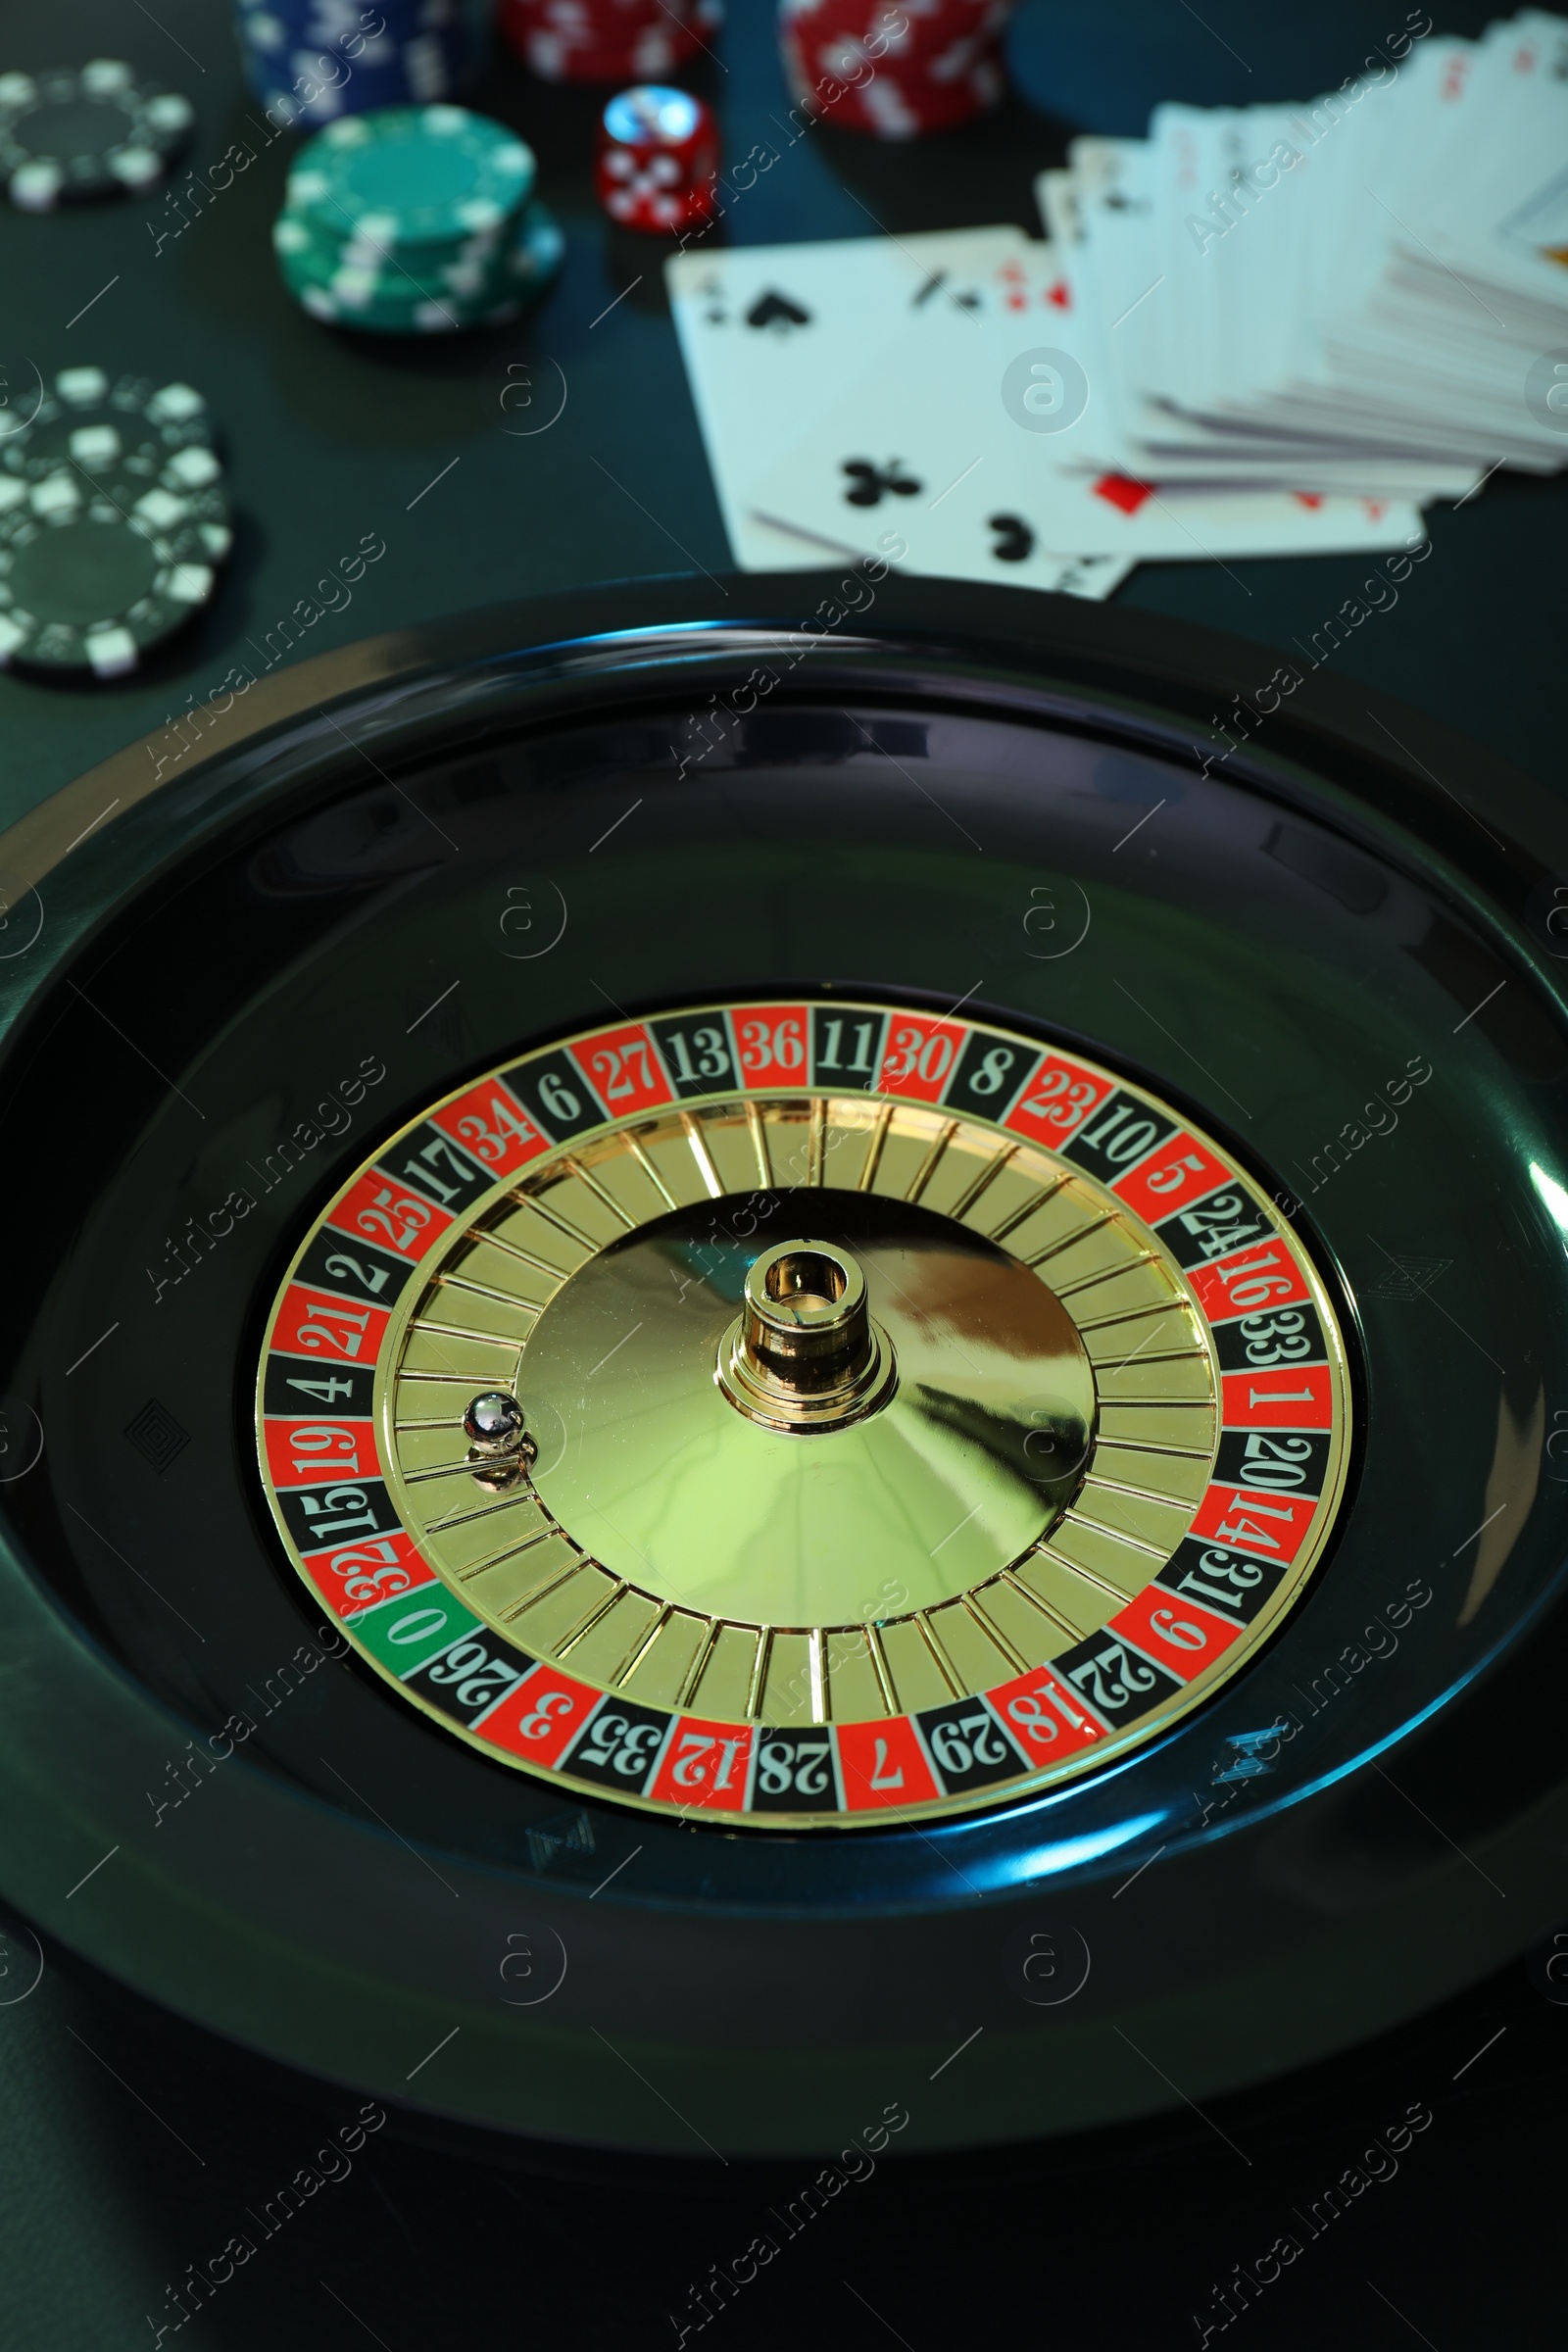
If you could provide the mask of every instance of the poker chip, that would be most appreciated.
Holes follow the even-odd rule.
[[[248,81],[272,121],[286,126],[316,127],[346,117],[402,106],[430,104],[450,99],[473,74],[481,57],[483,11],[470,0],[381,0],[374,10],[344,6],[344,0],[237,0],[234,23]]]
[[[287,207],[334,235],[347,234],[387,250],[447,245],[503,229],[532,193],[536,166],[531,151],[503,124],[459,107],[440,105],[346,118],[319,133],[301,152],[287,182]]]
[[[557,220],[542,203],[535,201],[530,207],[509,257],[508,268],[521,297],[525,300],[544,290],[559,271],[564,255],[564,236]]]
[[[159,178],[192,133],[195,113],[186,98],[138,78],[124,62],[98,58],[79,68],[0,74],[0,163],[14,206],[30,211],[49,211],[59,204],[144,188]]]
[[[182,455],[190,487],[202,486],[220,476],[221,467],[212,448],[213,424],[204,397],[187,383],[127,375],[112,378],[103,368],[80,366],[60,371],[45,390],[31,416],[0,434],[0,466],[37,480],[69,464],[95,477],[120,472],[146,478],[158,476],[173,456]]]
[[[208,452],[192,448],[175,453],[152,481],[143,485],[129,475],[111,480],[109,487],[116,497],[130,496],[125,512],[132,520],[153,530],[195,529],[207,558],[215,564],[226,559],[232,546],[231,506],[224,477]]]
[[[551,81],[626,82],[657,79],[693,57],[716,28],[722,15],[718,0],[499,0],[496,22],[505,39],[536,74]]]
[[[881,0],[780,0],[779,32],[784,67],[796,101],[832,125],[888,139],[911,138],[957,125],[998,103],[1006,85],[999,41],[1015,0],[927,0],[927,6],[889,10]]]
[[[228,550],[224,526],[202,520],[199,492],[194,502],[173,486],[119,475],[93,481],[69,466],[34,481],[0,473],[0,664],[89,671],[103,679],[134,671],[145,654],[174,635],[215,594],[217,556]]]
[[[392,109],[333,124],[305,145],[290,175],[285,206],[273,225],[273,244],[283,281],[302,308],[323,321],[374,333],[416,335],[449,333],[510,320],[547,283],[562,260],[562,235],[553,218],[531,195],[537,170],[531,151],[502,124],[460,108]]]
[[[351,241],[335,247],[306,220],[286,209],[274,225],[273,241],[284,282],[304,310],[324,322],[373,333],[415,335],[443,334],[501,324],[516,317],[550,282],[560,266],[564,242],[559,225],[544,205],[534,199],[505,237],[469,241],[433,265],[425,256],[411,262]]]

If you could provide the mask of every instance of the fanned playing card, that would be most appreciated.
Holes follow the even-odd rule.
[[[911,321],[854,381],[832,396],[757,485],[753,511],[876,557],[903,548],[907,568],[950,576],[1055,587],[1069,559],[1113,562],[1396,548],[1422,536],[1414,507],[1381,500],[1307,496],[1268,490],[1211,496],[1188,490],[1170,493],[1128,474],[1073,472],[1066,462],[1096,404],[1095,376],[1079,358],[1073,320],[1054,299],[1059,279],[1049,248],[1037,245],[1016,259],[977,312]]]

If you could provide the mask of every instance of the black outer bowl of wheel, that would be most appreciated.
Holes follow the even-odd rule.
[[[1408,712],[1308,678],[1233,750],[1208,722],[1264,665],[1256,650],[1127,614],[858,576],[621,588],[377,641],[287,671],[88,775],[0,841],[8,1263],[0,1540],[0,1889],[40,1927],[173,2011],[300,2068],[452,2117],[549,2138],[731,2156],[825,2149],[897,2101],[911,2148],[1063,2132],[1215,2094],[1372,2035],[1522,1950],[1561,1898],[1564,1487],[1554,1431],[1568,1428],[1568,1058],[1555,908],[1568,904],[1568,819],[1545,793]],[[619,1008],[760,996],[787,987],[978,1011],[1122,1065],[1226,1140],[1291,1213],[1335,1291],[1358,1367],[1358,1454],[1334,1548],[1305,1598],[1237,1681],[1128,1761],[1045,1795],[922,1827],[771,1836],[627,1812],[490,1762],[402,1705],[335,1642],[278,1549],[254,1472],[249,1398],[268,1302],[308,1219],[377,1140],[470,1072]],[[258,1201],[242,1222],[214,1215],[237,1186]]]

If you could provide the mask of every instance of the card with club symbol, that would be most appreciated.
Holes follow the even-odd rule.
[[[847,541],[868,558],[906,549],[897,560],[917,572],[1106,595],[1135,561],[1397,548],[1422,536],[1415,507],[1386,499],[1297,495],[1274,487],[1206,497],[1200,489],[1165,489],[1122,473],[1073,467],[1095,401],[1096,355],[1084,346],[1049,246],[1037,243],[1004,262],[972,310],[918,315],[828,398],[781,455],[756,479],[750,504],[757,518]]]
[[[757,478],[845,382],[908,319],[972,319],[984,312],[1003,265],[1024,253],[1031,242],[1020,229],[1005,226],[680,255],[664,264],[673,315],[735,562],[745,569],[815,568],[854,549],[853,536],[844,532],[811,533],[805,517],[784,514],[776,526],[757,519],[752,494]]]

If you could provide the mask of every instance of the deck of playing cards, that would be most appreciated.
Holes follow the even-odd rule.
[[[1568,22],[1530,11],[1471,41],[1439,38],[1416,13],[1334,93],[1296,105],[1156,109],[1147,141],[1081,138],[1038,185],[1050,242],[996,228],[678,256],[665,265],[671,303],[736,562],[744,568],[814,567],[839,556],[888,560],[911,571],[1107,596],[1136,562],[1382,549],[1420,540],[1422,503],[1468,497],[1499,464],[1548,472],[1568,462]]]
[[[1303,104],[1205,111],[1172,104],[1156,109],[1147,141],[1078,139],[1069,150],[1069,172],[1043,174],[1040,201],[1061,263],[1083,364],[1104,396],[1086,419],[1070,462],[1083,472],[1119,470],[1167,494],[1178,484],[1459,499],[1498,464],[1549,472],[1568,459],[1568,21],[1533,11],[1492,25],[1479,41],[1439,37],[1419,10],[1340,89]]]

